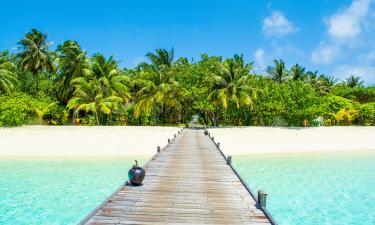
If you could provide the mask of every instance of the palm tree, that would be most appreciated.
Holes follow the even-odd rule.
[[[99,81],[95,79],[89,81],[83,77],[72,80],[72,85],[74,85],[76,89],[73,98],[68,101],[67,107],[70,109],[74,109],[77,113],[81,110],[94,113],[97,125],[100,125],[100,121],[99,117],[100,113],[110,115],[113,111],[117,109],[118,104],[123,102],[123,98],[114,95],[110,96],[105,96],[102,91],[101,85]]]
[[[23,39],[17,43],[21,46],[18,47],[22,50],[18,54],[18,63],[20,67],[25,71],[31,72],[36,79],[36,90],[38,94],[39,88],[39,73],[44,71],[51,72],[55,71],[55,66],[53,62],[52,55],[48,48],[51,44],[47,42],[47,34],[44,34],[35,29],[33,29],[25,35],[24,39]]]
[[[17,76],[16,67],[12,62],[8,61],[7,57],[5,57],[9,54],[6,52],[2,52],[0,55],[0,92],[7,93],[5,94],[10,94],[15,87],[15,86],[17,82]]]
[[[152,64],[153,65],[157,67],[159,69],[167,69],[171,67],[174,59],[174,50],[173,48],[169,51],[165,49],[156,49],[156,51],[157,52],[153,53],[150,52],[146,54],[146,57],[148,57]]]
[[[279,60],[274,60],[274,64],[276,64],[272,67],[268,67],[267,70],[267,72],[270,78],[275,81],[279,83],[281,83],[287,78],[288,74],[285,68],[285,64],[283,60],[281,59]]]
[[[79,44],[75,41],[68,40],[63,43],[63,44],[58,46],[57,50],[58,56],[57,60],[58,64],[58,76],[57,80],[58,92],[58,96],[61,101],[66,104],[68,100],[72,97],[75,88],[71,85],[71,81],[76,78],[88,76],[90,73],[90,68],[86,52],[82,50]]]
[[[103,92],[106,96],[115,95],[123,98],[124,102],[128,102],[131,98],[130,91],[128,87],[130,84],[130,77],[126,76],[124,72],[118,68],[118,62],[114,60],[113,55],[107,59],[101,54],[97,53],[91,59],[92,63],[91,68],[94,79],[98,79],[100,83]]]
[[[296,64],[291,68],[290,72],[292,79],[297,81],[298,80],[304,80],[306,77],[305,68],[299,65],[300,64]]]
[[[252,102],[252,96],[254,96],[253,89],[250,87],[248,82],[250,77],[249,72],[252,67],[252,64],[245,64],[242,56],[235,55],[233,58],[228,59],[220,65],[219,74],[212,74],[209,78],[212,82],[213,86],[212,89],[213,89],[209,96],[210,100],[212,98],[215,105],[222,104],[223,108],[226,109],[228,108],[228,104],[231,100],[236,106],[238,108],[242,105],[250,105]]]
[[[329,88],[333,87],[337,82],[337,79],[332,76],[328,76],[328,75],[321,74],[319,77],[319,79],[322,85],[323,85]]]
[[[362,86],[363,84],[363,80],[362,82],[361,77],[352,75],[350,76],[346,79],[346,83],[349,87],[353,88],[358,86]]]
[[[174,55],[173,47],[170,51],[163,49],[156,49],[155,53],[150,52],[145,55],[151,60],[151,64],[144,63],[140,65],[136,71],[136,78],[133,83],[133,85],[139,87],[136,93],[137,102],[135,106],[134,115],[138,118],[143,113],[153,113],[154,125],[156,125],[156,119],[158,106],[162,108],[161,116],[164,123],[167,108],[176,108],[180,106],[180,102],[178,100],[179,93],[178,84],[172,77],[171,69],[173,65]]]
[[[137,98],[137,102],[135,106],[134,116],[138,118],[142,113],[152,113],[154,118],[154,125],[156,125],[156,111],[158,106],[162,107],[162,116],[163,120],[166,119],[164,115],[167,107],[172,108],[177,108],[180,104],[178,100],[179,93],[178,90],[178,83],[171,77],[169,73],[165,73],[160,71],[150,70],[144,70],[138,71],[138,75],[133,84],[141,87],[136,94]]]

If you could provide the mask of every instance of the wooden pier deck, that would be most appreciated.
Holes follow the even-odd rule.
[[[267,216],[265,211],[258,207],[254,199],[236,174],[211,139],[203,134],[203,130],[185,129],[145,165],[146,175],[143,186],[136,187],[123,185],[81,221],[80,224],[263,224],[275,224]]]

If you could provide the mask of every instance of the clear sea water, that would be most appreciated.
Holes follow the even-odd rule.
[[[118,188],[127,178],[127,171],[134,163],[133,158],[123,158],[121,159],[97,159],[83,160],[79,159],[71,160],[44,160],[0,160],[0,225],[17,225],[46,224],[50,225],[71,224],[76,224],[86,215],[106,198],[110,194]],[[148,160],[138,157],[139,160],[142,164]]]
[[[232,159],[236,168],[254,192],[261,188],[268,193],[267,202],[267,207],[271,214],[279,224],[308,225],[317,225],[332,224],[343,225],[347,224],[354,225],[375,225],[375,153],[362,154],[344,153],[305,153],[303,154],[274,154],[243,156],[238,156]]]
[[[316,153],[312,154],[287,154],[277,155],[273,154],[261,155],[235,156],[232,162],[253,190],[262,189],[268,192],[267,207],[271,213],[280,224],[312,225],[321,224],[347,224],[360,225],[375,224],[375,154],[337,154]],[[127,178],[127,171],[133,163],[133,159],[121,158],[123,159],[87,160],[0,160],[0,224],[75,224],[100,203],[122,183]],[[148,160],[143,158],[142,163]]]

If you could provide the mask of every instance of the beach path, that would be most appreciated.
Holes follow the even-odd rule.
[[[256,206],[256,202],[249,193],[228,164],[226,160],[209,137],[203,134],[203,130],[185,129],[145,165],[146,175],[143,185],[138,187],[123,185],[81,221],[81,224],[270,224],[270,222],[262,211]]]

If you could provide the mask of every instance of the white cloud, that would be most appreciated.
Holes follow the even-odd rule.
[[[362,31],[361,24],[362,20],[365,18],[368,13],[370,7],[370,3],[374,0],[354,0],[350,6],[340,10],[335,14],[330,17],[325,21],[328,28],[328,32],[330,36],[337,40],[341,41],[345,41],[353,38],[359,35]]]
[[[258,48],[255,52],[254,56],[255,60],[255,66],[259,68],[260,69],[264,69],[266,65],[265,56],[265,52],[262,48]]]
[[[364,80],[365,84],[374,84],[375,82],[375,67],[373,66],[356,66],[346,65],[342,65],[334,70],[333,75],[338,78],[342,80],[344,80],[351,75],[358,76],[362,78]]]
[[[280,37],[294,32],[298,30],[283,14],[282,12],[278,11],[274,11],[271,15],[265,18],[264,18],[263,22],[262,31],[263,31],[265,35],[269,36]]]
[[[312,62],[318,64],[330,64],[338,54],[339,52],[339,50],[337,46],[333,45],[329,45],[323,42],[321,42],[318,48],[313,51],[311,55]]]

